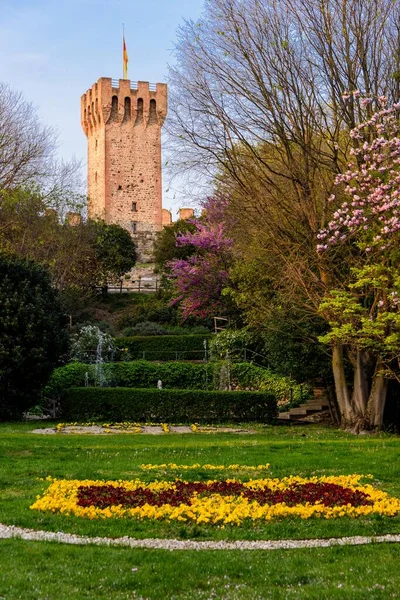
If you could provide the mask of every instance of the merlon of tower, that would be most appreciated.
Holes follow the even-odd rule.
[[[166,117],[167,111],[167,84],[162,83],[152,84],[143,81],[135,82],[123,79],[117,80],[109,78],[100,78],[81,98],[81,124],[86,136],[90,135],[96,127],[112,122],[123,123],[132,122],[136,125],[142,125],[158,124],[161,128]]]

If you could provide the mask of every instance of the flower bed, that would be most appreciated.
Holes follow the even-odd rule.
[[[222,525],[240,525],[245,521],[268,521],[275,518],[295,516],[307,519],[312,517],[335,518],[344,516],[355,517],[377,514],[391,516],[400,512],[400,500],[392,497],[368,484],[360,484],[361,475],[311,478],[291,477],[280,479],[254,479],[243,483],[235,479],[213,480],[205,482],[191,482],[178,479],[174,481],[156,481],[147,484],[139,480],[123,481],[59,480],[48,478],[51,482],[47,491],[32,505],[31,509],[86,517],[91,519],[104,518],[132,517],[142,519],[164,519]]]

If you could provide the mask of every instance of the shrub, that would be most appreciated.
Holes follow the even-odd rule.
[[[279,402],[292,400],[293,406],[297,405],[306,400],[312,396],[312,386],[305,384],[298,384],[292,379],[270,371],[264,368],[255,366],[250,363],[232,363],[230,369],[230,377],[233,384],[237,387],[255,389],[261,391],[267,391],[273,393]]]
[[[209,364],[196,364],[175,362],[171,363],[157,363],[145,361],[135,361],[133,362],[107,363],[102,366],[104,378],[107,387],[157,388],[158,380],[162,381],[163,388],[200,389],[213,388],[213,366]],[[54,370],[51,378],[45,390],[45,396],[55,397],[59,395],[66,389],[73,387],[80,387],[86,384],[92,386],[96,385],[96,366],[74,362]]]
[[[211,332],[207,327],[203,326],[166,326],[166,334],[171,335],[200,335],[205,336],[203,335],[209,336]]]
[[[101,420],[150,422],[209,423],[252,422],[273,423],[277,413],[276,401],[272,393],[260,392],[232,392],[189,390],[169,390],[122,388],[72,388],[65,391],[61,400],[62,418],[78,420]]]
[[[146,336],[165,335],[167,332],[165,328],[159,324],[154,322],[148,321],[142,321],[144,322],[137,323],[134,327],[128,328],[130,331],[130,336]]]
[[[211,335],[188,335],[182,336],[164,335],[161,340],[155,336],[139,336],[124,338],[117,338],[116,343],[120,351],[119,357],[122,358],[126,353],[132,359],[161,360],[201,360],[205,358],[204,340],[209,340]]]
[[[118,327],[121,329],[133,327],[141,322],[147,321],[159,323],[163,325],[166,324],[177,325],[177,309],[168,305],[167,301],[154,295],[138,294],[131,297],[135,300],[118,320]]]
[[[200,389],[204,390],[211,389],[218,390],[225,387],[227,364],[222,362],[216,363],[197,364],[174,362],[159,363],[144,361],[109,363],[103,365],[103,381],[109,387],[156,388],[160,379],[164,389],[178,388],[191,390]],[[236,391],[260,391],[272,393],[278,402],[282,402],[292,400],[294,404],[298,404],[302,400],[306,400],[311,394],[311,387],[306,385],[300,386],[289,378],[281,376],[248,363],[229,363],[229,381]],[[55,370],[45,391],[46,396],[56,397],[68,388],[84,386],[86,382],[90,385],[96,385],[96,366],[77,363],[71,363]]]
[[[35,404],[41,387],[46,382],[54,368],[68,349],[68,340],[65,317],[62,313],[58,294],[51,284],[50,278],[45,269],[35,263],[0,255],[0,418],[19,417],[22,412]]]
[[[210,352],[214,358],[225,360],[228,357],[232,359],[243,359],[244,349],[250,345],[251,339],[249,333],[245,330],[231,330],[227,329],[227,330],[222,331],[213,337],[210,344]]]

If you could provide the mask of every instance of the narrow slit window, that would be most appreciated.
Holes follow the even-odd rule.
[[[155,99],[151,99],[150,102],[150,107],[149,122],[150,124],[154,124],[157,123],[157,116],[156,105],[156,101]]]
[[[132,233],[136,233],[137,229],[137,223],[133,221],[131,223],[131,231]]]
[[[137,212],[137,202],[132,202],[132,210],[133,212]]]
[[[136,120],[135,124],[138,125],[142,123],[143,121],[143,100],[142,98],[138,98],[137,103],[137,113]]]
[[[131,101],[130,97],[125,97],[124,104],[124,115],[123,122],[126,122],[130,120],[131,118]]]
[[[115,94],[113,97],[112,95],[112,101],[110,119],[111,121],[116,120],[117,120],[118,116],[118,98]]]

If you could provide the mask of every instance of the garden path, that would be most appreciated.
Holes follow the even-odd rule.
[[[246,541],[201,541],[151,538],[153,539],[136,539],[128,537],[116,538],[90,537],[64,533],[35,530],[0,524],[0,539],[18,538],[28,541],[48,541],[78,545],[121,546],[125,547],[155,549],[176,550],[272,550],[293,549],[355,545],[363,545],[375,543],[400,543],[400,534],[390,534],[378,536],[359,536],[323,539],[293,540],[268,540]]]

